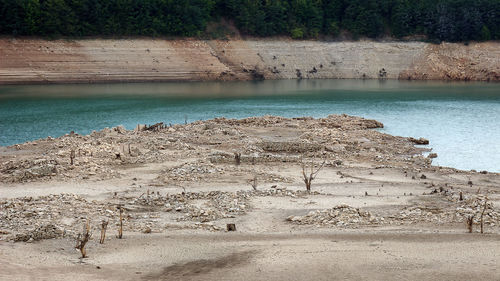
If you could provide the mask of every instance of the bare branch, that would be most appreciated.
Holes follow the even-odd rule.
[[[308,174],[306,173],[306,169],[307,169],[306,165],[303,160],[302,162],[302,173],[305,185],[306,185],[306,190],[309,192],[311,190],[311,186],[312,182],[316,177],[319,172],[324,166],[326,162],[326,160],[324,160],[320,166],[315,170],[314,169],[314,162],[315,161],[311,160],[310,173]]]
[[[315,180],[315,178],[319,172],[324,166],[326,162],[326,160],[324,160],[318,169],[311,174],[313,180],[314,178]],[[312,166],[313,168],[313,165]]]

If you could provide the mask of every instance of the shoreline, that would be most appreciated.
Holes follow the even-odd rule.
[[[444,43],[437,45],[420,42],[378,42],[374,41],[340,42],[302,41],[267,39],[230,40],[226,41],[185,39],[169,40],[140,38],[136,39],[118,39],[50,40],[22,38],[0,38],[0,85],[78,83],[141,82],[220,81],[295,79],[375,79],[477,81],[500,81],[500,42],[476,42],[466,45],[459,43]]]
[[[197,83],[212,82],[216,83],[218,82],[222,83],[237,82],[246,82],[250,81],[255,82],[269,81],[267,80],[278,81],[295,80],[300,81],[323,80],[349,80],[372,81],[392,81],[415,82],[444,82],[455,83],[459,82],[468,84],[477,83],[489,83],[493,84],[500,83],[500,80],[464,80],[430,79],[426,79],[418,80],[390,78],[385,79],[375,78],[310,78],[306,79],[284,78],[280,78],[278,79],[248,80],[167,80],[115,80],[109,81],[105,80],[87,81],[48,81],[44,82],[36,81],[26,81],[21,83],[13,82],[3,82],[0,86],[34,86],[41,85],[39,86],[48,85],[100,85],[111,84],[109,85],[118,84],[145,84],[150,83],[154,84],[171,83]]]

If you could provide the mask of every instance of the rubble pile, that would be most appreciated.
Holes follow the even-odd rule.
[[[433,190],[430,194],[438,194],[444,196],[444,200],[448,202],[443,208],[422,205],[420,206],[410,206],[406,207],[398,214],[388,218],[400,224],[412,224],[420,222],[426,222],[436,224],[459,223],[466,222],[468,217],[473,217],[474,224],[480,223],[482,213],[483,215],[483,224],[491,226],[500,226],[500,210],[497,209],[492,202],[488,200],[486,195],[482,194],[466,194],[462,193],[462,200],[460,200],[460,195],[461,191],[453,189],[440,187]]]
[[[242,119],[228,119],[223,117],[221,118],[216,118],[212,121],[216,124],[225,124],[233,126],[243,126],[264,127],[279,124],[289,120],[291,120],[283,117],[266,115],[261,117],[250,117]],[[293,118],[293,120],[298,120],[301,118]],[[313,118],[303,118],[310,120]]]
[[[203,162],[195,162],[187,163],[164,170],[156,179],[157,182],[161,184],[165,183],[169,183],[173,181],[180,182],[190,182],[194,181],[198,182],[209,181],[209,180],[216,181],[219,176],[223,174],[230,177],[237,178],[244,174],[251,174],[257,176],[258,182],[275,183],[293,182],[293,179],[275,174],[266,172],[243,166],[237,166],[233,164],[224,164],[220,163],[216,165],[209,162],[201,161]]]
[[[9,149],[20,151],[0,158],[0,181],[5,183],[22,182],[58,178],[82,180],[90,179],[101,180],[123,176],[120,172],[122,166],[133,164],[156,163],[196,157],[201,162],[196,165],[192,163],[167,171],[173,179],[186,180],[196,180],[198,175],[218,174],[220,168],[211,165],[234,162],[234,153],[241,153],[241,163],[245,164],[263,162],[299,162],[301,156],[334,159],[341,161],[359,157],[382,164],[386,163],[397,163],[404,160],[404,165],[419,164],[423,161],[430,166],[430,159],[411,157],[424,149],[414,147],[412,142],[406,138],[390,136],[370,129],[384,127],[378,121],[343,115],[331,115],[325,118],[315,119],[310,117],[296,118],[286,118],[273,116],[253,117],[239,120],[222,118],[179,125],[161,126],[154,130],[142,130],[140,125],[134,132],[121,127],[109,128],[83,136],[72,132],[58,138],[48,138],[12,146]],[[261,127],[274,131],[285,130],[287,135],[286,139],[280,138],[280,133],[269,136],[262,135]]]
[[[183,217],[177,219],[177,221],[189,221],[208,222],[243,214],[249,209],[249,205],[248,201],[252,194],[251,192],[242,191],[236,192],[230,192],[212,191],[210,192],[185,192],[177,194],[168,194],[164,196],[160,196],[156,194],[149,195],[128,201],[129,204],[125,206],[127,210],[135,210],[129,206],[154,206],[159,207],[155,210],[160,210],[164,212],[169,212],[173,211],[177,212],[184,213]],[[196,205],[193,201],[200,201],[204,202],[200,206]]]
[[[195,224],[183,224],[182,228],[198,228],[215,230],[216,226],[203,224],[225,218],[233,218],[238,215],[242,215],[251,210],[250,199],[254,197],[261,197],[272,196],[297,198],[320,194],[318,192],[292,191],[281,186],[267,190],[250,190],[234,192],[211,191],[207,192],[185,192],[174,194],[147,193],[137,197],[123,196],[116,196],[106,201],[89,201],[78,195],[70,194],[49,195],[36,198],[28,197],[0,200],[0,240],[6,239],[18,241],[23,241],[56,238],[65,235],[72,237],[76,237],[85,221],[90,220],[93,229],[99,229],[100,222],[104,220],[109,221],[111,226],[117,227],[119,223],[119,208],[123,208],[125,212],[126,229],[132,231],[143,231],[147,229],[160,232],[166,227],[162,220],[162,213],[180,213],[173,221],[182,222],[195,222]]]
[[[324,146],[315,143],[304,141],[298,142],[262,142],[261,147],[264,151],[269,152],[279,152],[294,153],[298,153],[315,152],[324,149]]]
[[[375,120],[360,118],[354,119],[349,116],[345,114],[340,115],[330,115],[325,118],[320,118],[314,125],[314,127],[318,128],[338,128],[348,130],[356,129],[358,130],[378,128],[382,128],[384,127],[382,123]]]
[[[57,168],[59,164],[57,160],[51,159],[35,159],[33,160],[27,160],[15,161],[11,160],[7,162],[2,164],[0,170],[0,181],[7,182],[23,182],[49,176],[55,176],[58,172]]]
[[[101,203],[94,201],[90,202],[77,195],[69,194],[61,194],[59,195],[52,195],[35,198],[29,197],[18,198],[0,201],[0,230],[4,233],[14,235],[14,240],[19,241],[37,240],[57,237],[63,234],[74,235],[80,230],[82,224],[88,219],[100,218],[105,219],[112,219],[115,215],[116,208],[109,204]]]
[[[283,163],[287,162],[296,163],[301,160],[301,155],[292,155],[273,153],[257,152],[253,152],[253,153],[246,155],[245,154],[241,155],[241,163],[248,164],[252,164],[274,162],[279,162]],[[223,163],[227,164],[229,163],[233,164],[235,162],[234,158],[234,154],[225,153],[223,152],[217,151],[209,154],[208,157],[209,161],[214,164],[219,164]]]
[[[45,224],[39,226],[32,230],[24,231],[26,232],[16,234],[13,240],[17,242],[21,241],[24,242],[29,242],[62,237],[64,233],[62,229],[52,224]]]
[[[218,167],[211,163],[198,162],[196,163],[185,163],[179,166],[173,167],[161,173],[163,174],[159,177],[163,182],[167,182],[171,180],[178,181],[199,181],[224,172],[224,170],[222,167]]]
[[[254,191],[249,191],[252,195],[262,197],[274,196],[279,197],[305,198],[306,197],[310,195],[320,195],[321,193],[317,191],[310,191],[310,192],[303,190],[289,190],[285,187],[272,187],[271,189],[261,190],[261,189]]]
[[[331,226],[346,227],[355,227],[361,225],[379,224],[384,219],[373,216],[370,212],[351,207],[345,204],[344,204],[325,210],[318,210],[309,212],[307,215],[301,216],[290,216],[286,220],[296,224],[303,225]]]

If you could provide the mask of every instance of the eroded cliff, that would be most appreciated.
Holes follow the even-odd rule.
[[[348,42],[295,41],[289,40],[237,40],[223,41],[142,39],[124,40],[62,40],[50,41],[34,39],[13,39],[5,38],[0,40],[0,84],[33,83],[68,83],[163,81],[216,80],[282,79],[320,78],[391,79],[468,80],[495,81],[500,80],[500,43],[492,42],[464,44],[446,43],[436,45],[419,42],[374,42],[370,41]]]

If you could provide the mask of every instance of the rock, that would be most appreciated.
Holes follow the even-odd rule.
[[[55,165],[51,164],[42,164],[40,165],[26,170],[26,173],[30,174],[32,176],[36,177],[40,177],[49,176],[55,173],[57,173],[57,169],[56,169]]]
[[[437,158],[438,157],[437,153],[431,153],[426,157],[433,159],[433,158]]]
[[[410,137],[409,136],[408,140],[416,144],[421,145],[427,145],[429,144],[429,140],[428,140],[424,138],[414,139],[416,138]]]
[[[120,134],[125,134],[127,132],[124,126],[123,125],[119,125],[119,126],[113,128],[113,130],[119,133]]]

